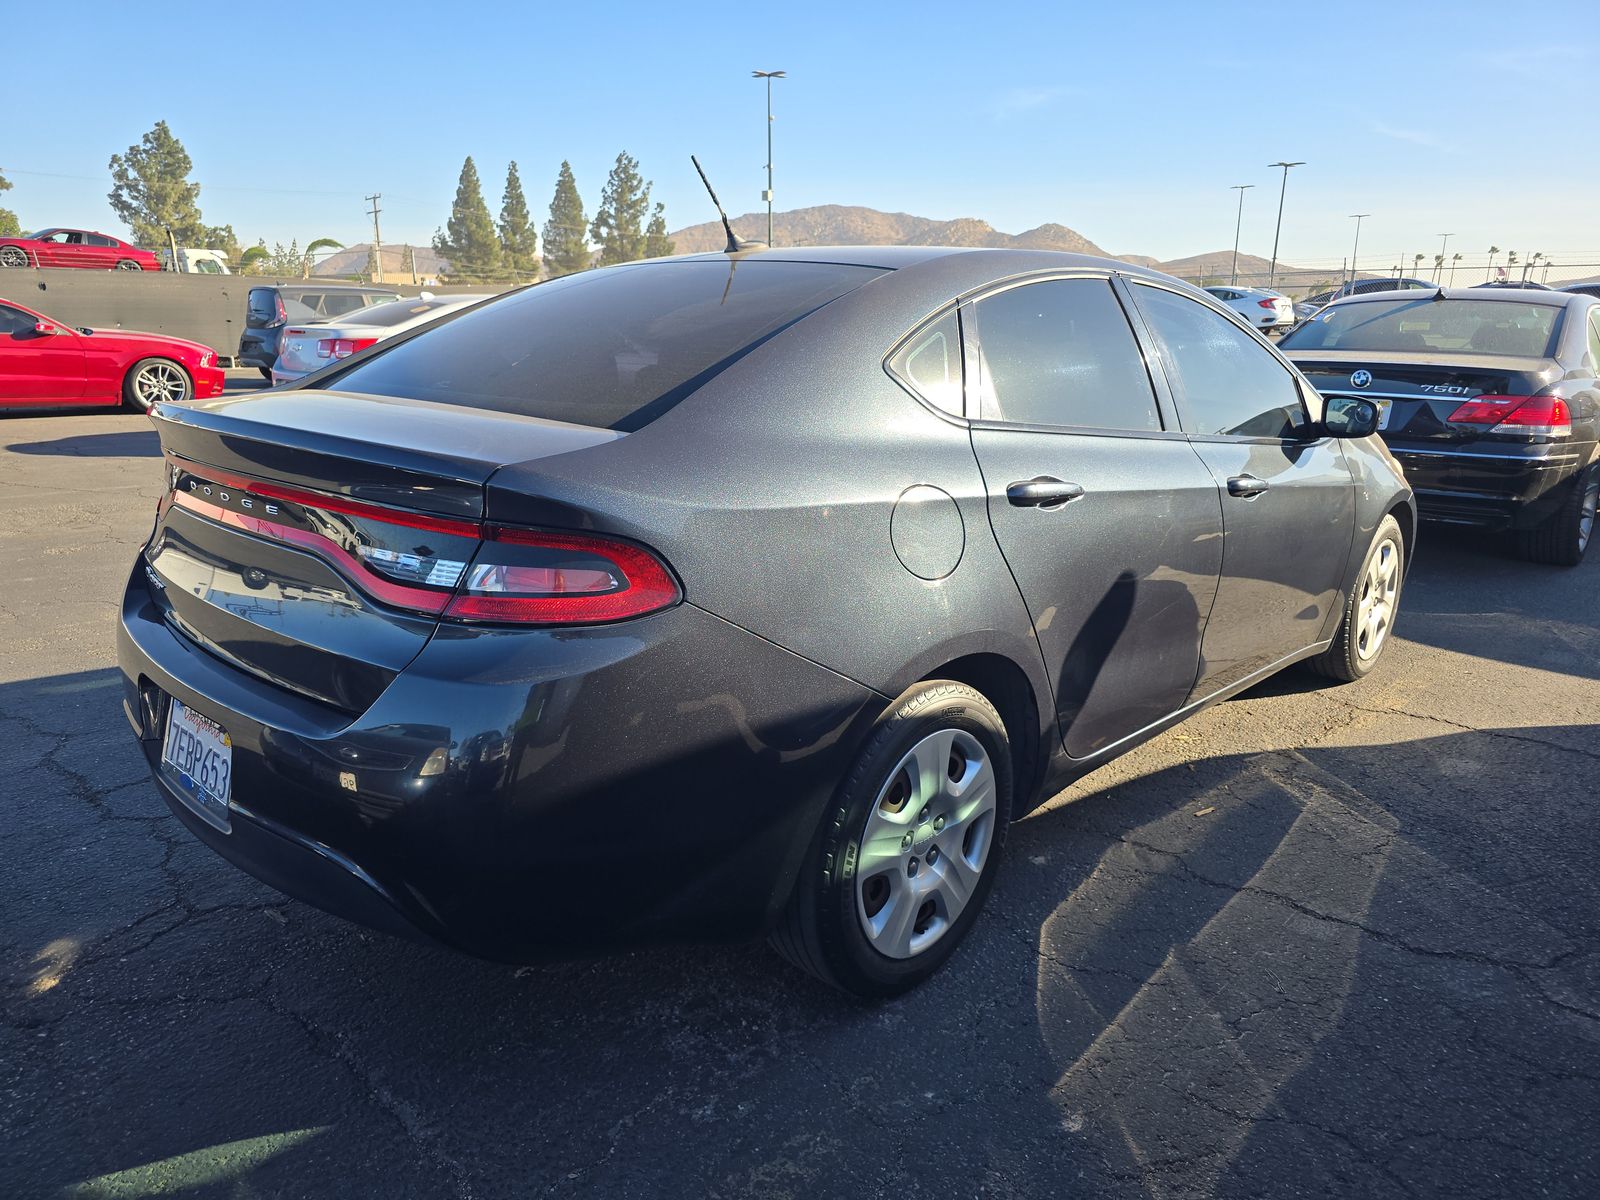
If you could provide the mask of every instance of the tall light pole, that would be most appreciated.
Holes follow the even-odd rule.
[[[1275,229],[1274,245],[1271,263],[1269,267],[1269,279],[1268,283],[1269,289],[1275,281],[1276,262],[1281,231],[1281,223],[1288,170],[1293,167],[1306,164],[1302,161],[1282,161],[1267,165],[1271,167],[1279,167],[1283,169],[1283,175],[1280,190],[1280,201]]]
[[[1236,233],[1233,254],[1233,261],[1230,282],[1230,286],[1237,286],[1237,264],[1240,235],[1240,231],[1242,224],[1242,207],[1244,196],[1244,191],[1256,185],[1232,185],[1230,190],[1238,190],[1240,194],[1238,200],[1238,211],[1236,219]]]
[[[1443,265],[1445,258],[1446,249],[1449,237],[1453,236],[1453,233],[1441,233],[1441,247],[1438,270],[1436,274],[1435,282],[1438,282],[1442,275]]]
[[[767,207],[767,243],[770,248],[773,242],[773,178],[772,127],[773,123],[772,106],[772,80],[786,78],[786,71],[758,71],[752,71],[752,77],[766,80],[767,100],[767,188],[763,194]]]
[[[1362,219],[1371,215],[1369,212],[1360,214],[1350,214],[1350,217],[1356,221],[1355,236],[1350,261],[1350,283],[1354,284],[1357,274],[1356,257],[1359,245],[1359,236]]]

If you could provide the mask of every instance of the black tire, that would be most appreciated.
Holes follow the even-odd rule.
[[[1002,718],[986,697],[966,684],[932,680],[913,687],[896,700],[879,723],[824,814],[823,822],[771,944],[791,963],[827,983],[858,996],[878,998],[900,994],[928,979],[955,951],[975,922],[996,876],[1011,814],[1013,781],[1009,739]],[[980,745],[993,772],[994,808],[985,835],[988,840],[977,881],[960,911],[930,945],[909,957],[892,957],[875,949],[864,928],[865,908],[858,910],[857,877],[862,842],[869,820],[901,773],[902,760],[921,742],[948,729]],[[923,842],[919,832],[917,845],[928,845],[924,879],[931,877],[939,843]],[[907,830],[938,830],[926,812],[940,803],[925,806],[922,819],[907,823]],[[913,857],[909,868],[914,876],[918,865]]]
[[[1398,522],[1393,516],[1386,516],[1379,524],[1347,599],[1338,630],[1329,648],[1321,654],[1309,660],[1307,665],[1316,673],[1341,682],[1352,682],[1364,677],[1375,667],[1388,643],[1394,619],[1397,615],[1405,573],[1405,545]],[[1388,602],[1388,619],[1370,654],[1366,648],[1371,635],[1361,628],[1362,603],[1372,585],[1371,576],[1375,559],[1387,549],[1392,554],[1393,590]]]
[[[1517,548],[1519,555],[1527,561],[1569,567],[1578,565],[1583,560],[1596,524],[1596,510],[1600,503],[1600,466],[1594,466],[1575,478],[1559,510],[1542,524],[1530,530],[1518,531]]]
[[[263,378],[270,382],[272,378],[272,370],[268,367],[260,367],[258,368]]]
[[[142,265],[136,261],[125,259],[117,262],[115,270],[124,271],[143,271]]]
[[[170,359],[159,357],[152,357],[137,361],[125,375],[122,390],[124,405],[135,411],[148,413],[153,401],[149,389],[141,385],[141,377],[148,371],[160,371],[164,377],[172,381],[171,386],[165,390],[165,394],[154,396],[154,400],[165,402],[180,402],[192,399],[194,395],[193,380],[180,364]]]

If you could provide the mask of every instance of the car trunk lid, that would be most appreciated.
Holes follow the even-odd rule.
[[[183,406],[160,405],[152,412],[167,462],[167,489],[145,557],[151,590],[174,629],[204,650],[277,685],[350,713],[363,711],[426,644],[482,539],[485,483],[501,466],[600,445],[625,435],[611,431],[449,405],[301,389]]]

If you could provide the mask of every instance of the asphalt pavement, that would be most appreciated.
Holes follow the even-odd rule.
[[[1492,539],[1426,531],[1391,648],[1372,678],[1339,688],[1295,672],[1197,717],[1068,790],[1014,828],[997,890],[970,943],[920,991],[885,1005],[853,1002],[796,973],[763,947],[662,948],[598,961],[513,970],[365,932],[277,894],[223,863],[182,831],[156,795],[121,712],[113,649],[114,602],[152,519],[161,459],[143,418],[107,413],[0,421],[0,1197],[516,1197],[531,1196],[1592,1197],[1600,1194],[1600,837],[1600,558],[1572,571],[1517,563]]]

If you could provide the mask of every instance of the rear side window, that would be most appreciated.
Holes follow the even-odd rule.
[[[982,363],[980,411],[984,419],[1029,424],[1126,431],[1159,431],[1162,427],[1150,379],[1130,325],[1107,279],[1059,279],[1024,285],[982,299],[974,305]]]
[[[323,384],[344,391],[440,402],[626,431],[643,427],[773,334],[882,273],[876,268],[817,263],[698,260],[624,266],[572,275],[511,294],[391,347]]]
[[[462,298],[439,298],[432,300],[410,299],[375,305],[362,309],[351,323],[365,326],[388,327],[400,325],[410,321],[426,319],[428,314],[457,302]]]
[[[963,415],[963,380],[959,326],[956,313],[953,309],[913,335],[889,362],[891,373],[929,403],[955,416]]]
[[[364,307],[366,298],[360,294],[336,293],[328,293],[322,299],[321,312],[328,316],[339,316]]]
[[[1297,383],[1289,370],[1254,337],[1217,312],[1189,298],[1162,289],[1136,284],[1137,305],[1161,345],[1170,383],[1178,398],[1187,432],[1202,436],[1219,435],[1287,439],[1307,420]]]

